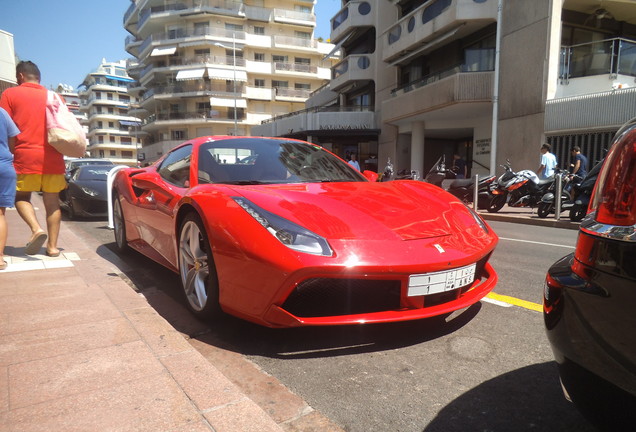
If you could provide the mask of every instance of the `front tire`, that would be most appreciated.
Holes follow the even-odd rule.
[[[550,203],[541,202],[538,206],[537,213],[540,218],[547,218],[550,213],[552,209],[552,204]]]
[[[578,205],[575,204],[570,210],[569,217],[571,221],[576,222],[580,222],[583,218],[585,215],[585,211],[582,206]]]
[[[113,204],[113,222],[115,242],[117,250],[121,253],[126,253],[130,250],[126,238],[126,231],[124,214],[118,194],[114,191],[112,196]]]
[[[187,305],[194,315],[203,319],[212,319],[217,318],[222,314],[219,302],[218,280],[215,266],[208,237],[200,217],[195,213],[190,213],[185,218],[180,227],[178,244],[179,248],[179,271],[185,296],[187,301]]]
[[[488,206],[487,211],[491,213],[495,213],[499,211],[505,205],[506,201],[506,197],[505,193],[500,195],[494,195]]]

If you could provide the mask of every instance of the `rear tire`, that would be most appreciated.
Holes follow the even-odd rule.
[[[494,195],[488,206],[487,211],[491,213],[495,213],[499,211],[505,205],[506,201],[506,196],[507,195],[504,194],[500,195]]]
[[[189,213],[181,224],[179,232],[178,247],[179,269],[183,290],[187,301],[187,305],[193,314],[199,318],[209,320],[219,318],[222,314],[219,302],[219,288],[217,274],[208,237],[200,217],[195,213]]]
[[[541,202],[538,206],[537,213],[540,218],[546,218],[551,213],[552,209],[552,204],[550,203]]]

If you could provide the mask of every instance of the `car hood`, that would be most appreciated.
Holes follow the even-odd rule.
[[[296,184],[268,186],[247,186],[232,188],[236,195],[244,197],[260,207],[296,223],[328,239],[350,239],[371,238],[379,240],[411,240],[445,236],[477,223],[462,203],[438,187],[423,182],[407,181],[394,181],[381,183],[361,182]]]

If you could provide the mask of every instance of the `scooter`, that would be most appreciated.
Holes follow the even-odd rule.
[[[569,217],[572,222],[580,222],[586,214],[592,193],[593,192],[600,169],[603,163],[604,158],[594,166],[580,183],[572,188],[572,199],[573,203],[570,209]]]
[[[580,186],[580,184],[583,179],[579,176],[575,175],[570,175],[566,170],[557,170],[556,175],[560,175],[562,178],[561,203],[561,211],[571,210],[574,205],[574,201],[571,194],[574,188]],[[537,209],[537,213],[540,218],[546,218],[550,213],[554,213],[556,211],[555,204],[556,186],[557,182],[555,181],[548,189],[541,199],[541,201],[538,205]]]
[[[429,171],[425,178],[426,182],[437,185],[466,203],[473,203],[475,182],[473,178],[465,179],[456,179],[456,173],[451,170],[446,168],[445,160],[445,156],[441,156]],[[490,185],[496,180],[496,176],[487,176],[478,179],[478,208],[487,208],[492,198],[490,191]]]
[[[512,171],[509,159],[506,165],[500,165],[506,170],[497,180],[496,184],[491,187],[492,198],[487,209],[491,213],[498,212],[507,202],[510,207],[536,207],[547,190],[554,181],[554,176],[547,179],[541,180],[532,170],[522,170],[518,172]]]

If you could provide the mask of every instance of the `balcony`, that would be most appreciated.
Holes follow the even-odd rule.
[[[617,129],[626,122],[632,119],[636,110],[636,87],[629,88],[555,99],[546,101],[545,120],[545,132],[562,133],[572,131],[588,130],[603,128],[613,128]]]
[[[417,114],[436,110],[461,103],[492,102],[493,91],[494,72],[489,71],[467,72],[462,72],[462,68],[456,67],[437,74],[433,74],[395,89],[391,93],[392,97],[382,103],[382,109],[386,116],[387,121],[408,117]]]
[[[175,14],[180,16],[184,15],[209,14],[244,17],[244,7],[242,1],[224,0],[182,0],[176,3],[154,6],[141,10],[139,16],[138,31],[140,31],[149,19],[155,19],[162,18],[173,19]]]
[[[372,58],[370,55],[362,54],[355,54],[347,57],[332,68],[332,73],[331,90],[338,91],[342,89],[346,86],[356,81],[370,81],[374,79],[374,69],[372,66]]]
[[[620,88],[634,87],[636,72],[636,41],[619,38],[605,40],[571,46],[564,46],[561,50],[559,74],[559,83],[556,98],[603,92]]]
[[[356,28],[365,27],[374,27],[375,13],[372,9],[373,7],[371,2],[364,0],[352,0],[331,19],[331,42],[337,43],[353,32]]]
[[[346,131],[364,135],[371,134],[377,134],[377,121],[376,114],[367,107],[337,107],[325,107],[306,109],[275,117],[265,121],[260,125],[253,127],[251,131],[252,135],[267,136],[283,136],[295,132],[304,131],[308,132],[317,131]]]
[[[208,111],[190,112],[184,112],[162,113],[154,114],[144,119],[143,126],[144,130],[150,130],[154,128],[159,128],[168,125],[180,125],[178,126],[206,123],[209,122],[234,123],[234,115],[233,110],[229,109],[225,110],[219,110],[213,109]],[[244,111],[237,111],[237,120],[241,123],[245,117]]]
[[[310,94],[310,90],[300,89],[294,89],[279,87],[275,88],[275,99],[279,101],[298,102],[304,102],[308,98]]]
[[[486,0],[478,2],[471,0],[430,0],[400,20],[380,37],[382,45],[383,61],[390,63],[405,62],[413,57],[427,52],[473,33],[496,21],[497,11],[497,0]]]
[[[174,45],[179,44],[180,47],[192,46],[210,44],[217,42],[244,44],[246,40],[246,33],[241,31],[236,31],[218,27],[210,27],[203,30],[199,29],[177,29],[166,32],[156,33],[145,39],[138,49],[140,55],[137,57],[143,58],[150,47],[154,47],[158,45]]]
[[[316,24],[316,17],[313,13],[282,9],[274,9],[273,14],[274,22],[289,24],[301,25],[314,27]]]
[[[301,51],[314,50],[318,47],[318,42],[314,39],[275,35],[273,39],[275,48],[286,48],[291,50],[295,49]]]
[[[298,74],[309,74],[313,75],[317,74],[318,68],[317,66],[313,66],[309,64],[289,63],[280,62],[276,62],[274,65],[274,73],[280,73],[281,75]]]
[[[154,87],[145,92],[142,98],[142,103],[152,97],[156,99],[169,99],[177,97],[215,96],[236,97],[240,98],[245,90],[245,84],[236,83],[236,93],[234,90],[234,85],[223,82],[213,82],[198,80],[193,82],[186,82],[183,84],[160,86]]]

